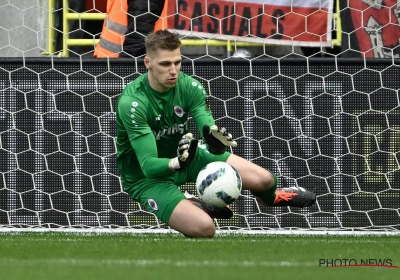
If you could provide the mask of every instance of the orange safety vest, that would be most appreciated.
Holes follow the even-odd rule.
[[[108,0],[107,3],[106,17],[105,18],[101,35],[98,43],[95,48],[94,57],[101,58],[109,57],[112,58],[117,58],[122,50],[122,46],[125,39],[125,34],[127,30],[128,24],[128,5],[127,0]]]
[[[107,0],[107,6],[106,17],[104,21],[102,32],[98,43],[95,48],[94,57],[101,58],[118,58],[122,48],[125,38],[125,34],[128,28],[128,0]],[[168,1],[166,0],[163,9],[160,19],[156,22],[154,30],[162,29],[166,25],[164,21],[166,16],[167,8]]]

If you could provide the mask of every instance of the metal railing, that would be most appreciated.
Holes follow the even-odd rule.
[[[62,27],[62,50],[58,52],[58,56],[65,57],[69,57],[69,51],[68,47],[73,46],[95,46],[99,39],[73,39],[69,38],[69,21],[74,20],[79,20],[77,21],[86,20],[104,20],[106,14],[98,12],[96,13],[79,13],[70,11],[69,6],[68,0],[62,0],[62,18],[63,22]],[[55,6],[55,0],[48,0],[48,26],[49,24],[48,33],[48,52],[43,54],[54,55],[56,52],[56,34],[55,21],[56,23],[55,14],[56,11]]]
[[[62,50],[56,54],[61,57],[69,57],[69,51],[68,47],[73,46],[91,46],[95,47],[99,40],[93,37],[93,39],[73,39],[69,38],[69,21],[74,20],[102,20],[104,21],[106,14],[101,12],[93,13],[83,13],[71,12],[69,9],[69,0],[62,0],[62,18],[63,22],[62,27]],[[182,39],[181,41],[183,46],[225,46],[228,54],[234,53],[235,47],[255,47],[264,46],[264,43],[255,43],[235,41],[225,40],[201,39]],[[55,0],[48,0],[48,51],[41,54],[46,55],[54,55],[56,51],[55,4]],[[333,18],[336,36],[336,38],[332,40],[332,46],[340,46],[342,39],[342,30],[339,1],[336,1],[336,13],[333,14]]]

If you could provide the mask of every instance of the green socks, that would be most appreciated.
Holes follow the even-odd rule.
[[[277,178],[275,174],[271,172],[274,178],[274,184],[272,187],[265,191],[257,192],[251,191],[251,193],[264,203],[268,205],[273,205],[274,202],[276,197],[275,190],[276,192],[278,182]]]

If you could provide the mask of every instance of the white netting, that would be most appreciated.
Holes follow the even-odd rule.
[[[393,58],[378,60],[342,58],[339,50],[335,55],[330,47],[322,47],[317,50],[301,48],[297,46],[279,47],[266,46],[260,47],[240,46],[246,50],[237,53],[238,58],[227,59],[225,49],[220,46],[205,45],[201,47],[183,46],[185,59],[181,70],[197,78],[209,90],[211,107],[218,124],[226,126],[239,143],[233,152],[277,173],[281,187],[300,186],[316,192],[318,196],[316,205],[306,209],[285,208],[275,209],[259,207],[246,190],[240,200],[233,205],[235,216],[228,221],[216,220],[219,229],[281,229],[398,230],[400,226],[400,70],[396,46],[378,45],[369,51],[380,49],[377,53],[391,54]],[[10,1],[0,1],[0,47],[3,55],[14,58],[0,58],[0,227],[87,228],[167,228],[156,217],[146,211],[123,192],[115,162],[115,103],[124,85],[146,71],[142,59],[97,60],[92,58],[93,46],[80,49],[75,46],[68,46],[70,58],[40,57],[47,50],[48,18],[48,4],[43,1]],[[75,31],[98,37],[98,31],[88,31],[80,23]],[[396,14],[397,5],[382,8]],[[182,188],[194,193],[193,184]],[[355,31],[342,33],[349,38],[354,35]],[[330,56],[310,58],[307,54],[311,50],[314,56]],[[62,33],[62,27],[56,25],[57,33]],[[382,34],[380,26],[374,34]]]

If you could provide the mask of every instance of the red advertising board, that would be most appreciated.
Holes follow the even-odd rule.
[[[184,35],[206,38],[275,44],[309,46],[331,46],[331,38],[333,0],[219,0],[215,1],[203,0],[190,1],[186,0],[166,0],[167,10],[163,22],[164,27]]]

